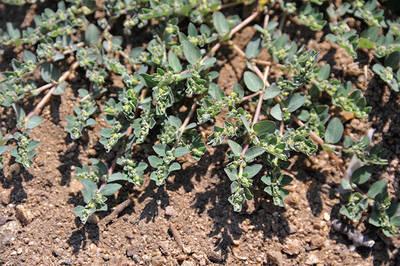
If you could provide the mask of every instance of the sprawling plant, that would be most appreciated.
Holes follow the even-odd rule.
[[[171,173],[181,169],[181,157],[189,155],[199,161],[205,153],[206,145],[215,146],[227,142],[230,148],[226,155],[230,159],[224,170],[231,183],[231,195],[227,196],[235,211],[240,211],[247,198],[251,200],[254,179],[259,177],[265,185],[265,191],[277,206],[284,206],[284,198],[289,192],[285,188],[292,180],[285,170],[292,155],[299,152],[311,157],[321,147],[334,159],[343,175],[342,183],[344,203],[340,212],[352,220],[357,220],[370,209],[370,222],[388,235],[397,233],[400,225],[399,205],[392,203],[384,179],[373,183],[366,194],[358,186],[369,181],[372,169],[371,164],[386,164],[381,151],[377,146],[371,147],[369,139],[354,140],[343,136],[344,126],[332,107],[360,118],[367,118],[370,110],[360,90],[349,81],[345,82],[333,77],[329,65],[318,67],[318,52],[300,47],[282,32],[285,19],[291,19],[316,31],[329,28],[330,32],[326,37],[346,49],[350,56],[357,57],[358,49],[367,53],[374,62],[373,71],[397,92],[400,78],[399,61],[399,21],[385,19],[385,10],[374,1],[366,3],[360,0],[336,6],[330,1],[306,1],[298,8],[299,1],[235,1],[225,4],[218,0],[166,0],[162,1],[104,0],[101,5],[91,0],[58,2],[57,10],[47,9],[34,19],[34,26],[21,30],[8,23],[5,31],[0,31],[1,47],[17,46],[26,47],[22,59],[11,61],[12,71],[4,72],[0,87],[0,103],[5,108],[13,107],[17,117],[16,129],[1,137],[0,156],[12,146],[11,155],[25,167],[31,166],[38,142],[30,139],[28,131],[41,124],[40,110],[52,96],[65,93],[68,77],[79,70],[90,86],[78,90],[78,97],[73,107],[74,115],[66,118],[68,124],[65,129],[73,140],[81,138],[87,129],[103,118],[107,126],[98,132],[103,150],[116,156],[109,166],[97,158],[90,164],[76,169],[74,177],[80,179],[84,187],[83,194],[85,204],[74,209],[84,224],[94,212],[107,210],[107,197],[118,191],[123,184],[142,185],[147,176],[159,186],[164,185]],[[247,68],[240,83],[234,85],[227,93],[215,83],[218,76],[215,53],[223,45],[229,46],[246,60]],[[253,21],[264,16],[263,25],[253,25],[257,33],[243,52],[232,40],[233,35]],[[224,8],[240,4],[253,5],[255,12],[243,20],[238,16],[225,16],[222,12]],[[362,167],[349,175],[341,166],[338,157],[344,153],[355,156]],[[131,36],[145,29],[153,37],[141,46],[129,49]],[[153,151],[144,162],[134,153],[135,147],[150,141]],[[46,92],[33,112],[25,115],[23,103],[27,97],[38,97]],[[359,35],[359,30],[350,28],[347,23],[349,17],[363,21],[366,29]],[[283,13],[280,23],[271,21],[266,13],[271,9]],[[202,136],[199,125],[206,123],[214,128],[208,137]],[[269,76],[270,67],[278,67],[282,74],[272,80]],[[257,58],[263,49],[269,54],[269,62]],[[217,124],[216,115],[227,114],[222,124]],[[2,1],[8,4],[24,4],[31,1]],[[115,80],[123,82],[116,90],[112,87]],[[33,79],[35,71],[40,72],[40,79]]]

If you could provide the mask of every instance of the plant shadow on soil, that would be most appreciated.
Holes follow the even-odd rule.
[[[1,171],[0,178],[0,184],[1,182],[3,188],[6,189],[12,188],[10,194],[9,203],[13,203],[17,205],[21,203],[24,199],[27,199],[27,194],[23,186],[23,181],[29,181],[33,179],[34,177],[28,172],[24,169],[20,169],[18,163],[14,162],[11,166],[17,166],[12,168],[17,168],[21,170],[10,170],[10,176],[6,176],[4,172],[5,171]],[[15,160],[11,160],[12,162]]]
[[[368,105],[373,107],[369,117],[369,121],[375,130],[375,134],[382,135],[382,140],[377,145],[381,146],[386,153],[386,157],[388,161],[388,165],[379,166],[375,167],[374,180],[385,178],[388,182],[391,193],[392,201],[400,198],[400,190],[399,186],[400,174],[400,168],[391,162],[399,161],[400,149],[400,114],[398,111],[398,106],[400,102],[400,95],[392,90],[385,84],[375,76],[368,85],[365,95]],[[372,250],[372,254],[374,257],[374,265],[380,265],[386,262],[390,262],[390,265],[399,265],[399,250],[397,250],[397,257],[395,254],[396,261],[390,261],[388,250],[393,251],[394,248],[392,239],[383,235],[380,231],[378,234],[380,241],[376,243]],[[377,228],[372,228],[372,236],[376,232]]]
[[[234,212],[227,198],[230,193],[230,183],[225,176],[223,169],[224,154],[227,149],[227,145],[221,145],[224,147],[219,147],[213,155],[207,154],[195,165],[189,166],[178,172],[168,179],[174,178],[174,182],[169,182],[165,185],[160,187],[156,186],[153,181],[146,182],[147,186],[139,190],[135,190],[123,188],[117,199],[111,199],[108,202],[109,210],[126,199],[128,195],[137,199],[137,205],[146,202],[137,215],[138,220],[145,220],[146,223],[153,222],[155,217],[159,215],[159,208],[164,209],[170,204],[170,199],[167,191],[176,191],[182,186],[186,192],[196,191],[195,183],[191,181],[194,177],[196,183],[204,181],[202,179],[208,171],[209,166],[215,164],[211,172],[211,180],[207,180],[208,183],[205,192],[195,192],[194,197],[192,201],[191,208],[195,210],[199,216],[205,211],[211,217],[213,225],[207,237],[218,237],[214,244],[214,251],[220,251],[224,262],[227,258],[228,252],[232,250],[234,241],[240,238],[245,232],[239,225],[248,218],[252,227],[257,231],[262,231],[265,237],[271,238],[273,235],[277,235],[282,242],[289,233],[285,230],[271,230],[271,223],[277,224],[279,228],[288,228],[288,221],[280,215],[284,210],[268,204],[268,213],[262,208],[260,201],[254,204],[259,207],[249,214],[247,205],[240,213]],[[70,236],[67,243],[74,248],[74,253],[78,252],[86,246],[86,240],[98,241],[102,230],[97,225],[87,224],[83,226],[77,217],[76,222],[77,229]],[[76,206],[83,203],[83,199],[80,193],[70,193],[70,200],[67,202]],[[126,214],[130,215],[135,212],[134,208],[126,208],[119,216]],[[261,191],[255,191],[255,197],[258,201],[263,200],[256,194],[265,193]],[[110,214],[110,210],[98,216],[104,217]],[[171,219],[167,215],[166,219]],[[274,216],[271,214],[275,212]]]

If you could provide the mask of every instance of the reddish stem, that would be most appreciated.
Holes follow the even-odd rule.
[[[328,152],[329,156],[336,162],[336,165],[343,174],[347,177],[347,175],[345,172],[345,170],[342,165],[338,157],[333,152],[329,151]],[[315,141],[322,146],[323,145],[326,143],[318,136],[312,131],[310,129],[310,135],[314,140]],[[304,123],[297,118],[296,116],[292,115],[292,119],[300,126],[304,126]]]
[[[108,174],[110,175],[114,172],[116,165],[117,161],[121,155],[121,151],[120,149],[117,153],[117,154],[113,160],[111,165],[109,169],[108,170]],[[128,137],[131,135],[132,131],[132,126],[129,126],[128,128],[125,136]]]
[[[241,101],[243,102],[249,100],[258,95],[262,93],[262,91],[257,91],[259,92],[256,92],[250,95],[243,97]]]
[[[248,24],[256,18],[260,13],[259,10],[251,15],[242,22],[236,26],[236,27],[232,29],[229,35],[229,37],[231,37],[236,33],[239,31]]]

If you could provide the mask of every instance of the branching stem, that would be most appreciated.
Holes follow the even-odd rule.
[[[343,174],[347,177],[348,177],[345,172],[345,170],[342,165],[342,163],[338,157],[333,152],[329,151],[328,152],[329,156],[336,162],[336,165],[342,173]],[[313,139],[316,142],[320,145],[322,146],[326,143],[324,141],[311,130],[310,131],[310,135]],[[294,115],[292,113],[292,119],[300,126],[304,126],[304,123],[300,120]]]
[[[260,13],[261,12],[257,11],[252,14],[247,18],[239,24],[234,28],[231,31],[229,35],[230,38],[236,33],[246,26],[247,25],[257,17]]]

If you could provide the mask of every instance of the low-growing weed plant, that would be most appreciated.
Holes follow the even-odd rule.
[[[388,236],[398,233],[400,225],[400,204],[394,203],[387,189],[387,180],[371,181],[373,166],[387,163],[379,146],[371,146],[370,138],[353,139],[344,134],[343,113],[359,118],[368,118],[370,109],[360,89],[349,81],[338,79],[331,71],[330,64],[318,65],[319,53],[292,42],[285,32],[285,22],[289,19],[314,31],[324,31],[326,38],[344,48],[349,56],[356,58],[361,54],[368,54],[368,64],[381,80],[397,92],[400,80],[400,20],[386,7],[374,0],[338,1],[315,0],[291,1],[287,0],[255,1],[183,0],[106,0],[102,1],[82,0],[58,1],[55,9],[48,8],[34,18],[34,24],[21,30],[11,23],[7,23],[0,32],[1,49],[17,46],[25,49],[21,58],[12,58],[10,71],[3,72],[0,87],[0,103],[4,109],[11,108],[15,111],[17,123],[15,130],[1,135],[0,155],[9,151],[16,161],[27,168],[31,166],[39,142],[30,138],[30,131],[41,124],[40,111],[53,95],[63,95],[68,85],[68,76],[79,73],[90,85],[77,91],[79,96],[73,107],[74,115],[67,117],[65,129],[72,140],[79,140],[101,118],[109,125],[98,132],[104,151],[115,156],[111,163],[93,158],[91,164],[78,167],[73,175],[83,183],[82,192],[85,204],[76,207],[74,212],[84,224],[93,213],[107,210],[107,197],[118,191],[122,185],[142,186],[145,178],[150,178],[158,186],[163,186],[170,175],[182,168],[180,158],[188,155],[199,161],[209,147],[228,143],[229,149],[226,155],[230,160],[223,169],[231,182],[231,194],[226,197],[238,213],[247,199],[253,199],[252,187],[255,179],[260,179],[265,186],[266,197],[270,197],[275,205],[284,207],[284,199],[289,193],[285,187],[293,180],[285,171],[293,154],[300,153],[311,156],[321,149],[327,151],[342,175],[342,206],[339,212],[353,222],[368,214],[370,223],[379,228]],[[217,86],[218,69],[216,53],[221,46],[227,46],[246,60],[247,67],[239,83],[234,84],[229,93]],[[254,27],[256,34],[243,50],[233,42],[233,36],[245,27]],[[341,158],[345,154],[354,157],[360,167],[349,173],[345,171]],[[144,161],[134,153],[135,147],[151,142],[152,151]],[[249,16],[227,15],[226,9],[242,6],[252,11]],[[33,97],[40,100],[34,110],[26,115],[24,101]],[[132,41],[141,33],[152,36],[137,47],[131,48]],[[4,4],[22,5],[36,2],[20,0],[2,0]],[[213,127],[212,133],[205,137],[200,126],[206,124]],[[283,75],[272,78],[268,74],[272,68],[279,68]],[[113,79],[120,79],[124,85],[121,89],[112,88]],[[270,60],[261,60],[258,55],[263,51],[269,55]],[[224,114],[223,124],[217,123],[216,117]],[[270,20],[271,14],[279,14],[279,20]],[[360,26],[351,26],[355,20]],[[181,106],[190,106],[183,112]]]

